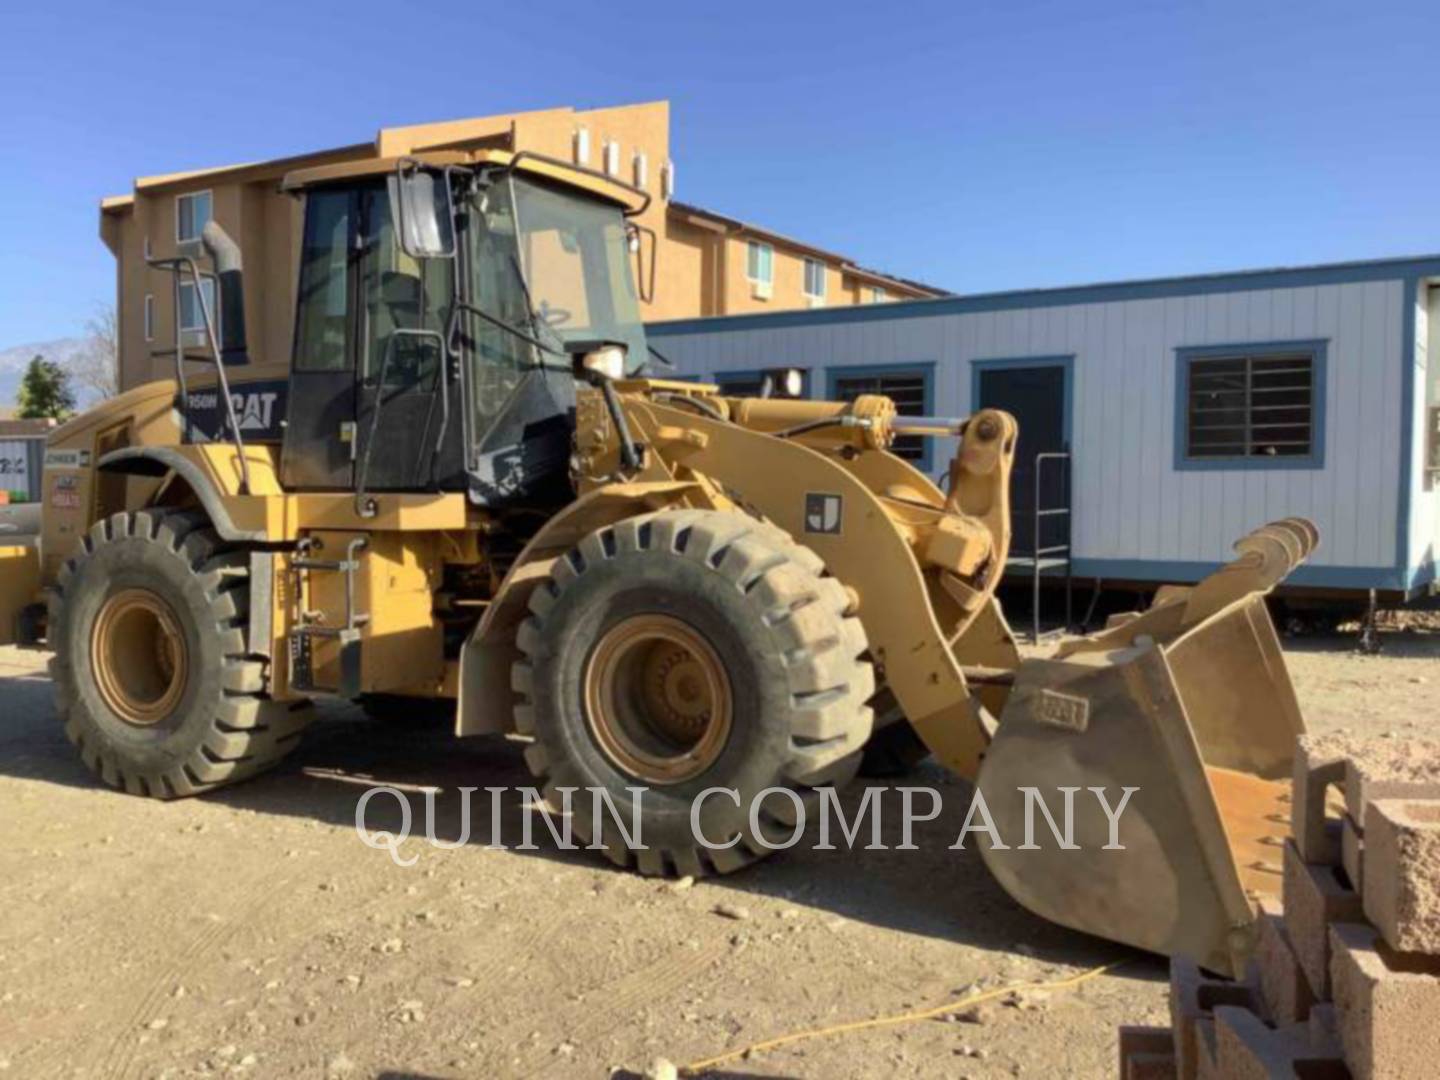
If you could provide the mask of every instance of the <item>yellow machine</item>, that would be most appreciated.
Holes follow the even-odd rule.
[[[820,790],[854,777],[868,745],[915,734],[944,765],[977,782],[1001,835],[1013,835],[1030,811],[1021,790],[1134,789],[1111,847],[1104,815],[1076,817],[1077,849],[987,845],[985,861],[1016,899],[1048,919],[1232,972],[1250,951],[1255,893],[1276,888],[1266,855],[1300,719],[1262,598],[1316,543],[1304,522],[1277,523],[1246,539],[1236,562],[1196,588],[1165,590],[1149,612],[1023,664],[994,595],[1007,556],[1014,419],[995,410],[960,419],[901,417],[884,396],[839,402],[721,396],[714,386],[656,377],[637,309],[645,240],[629,221],[646,196],[605,176],[531,155],[487,151],[315,168],[286,179],[305,209],[293,358],[286,366],[248,363],[240,253],[214,222],[204,232],[219,299],[198,342],[176,331],[176,379],[136,388],[59,428],[47,446],[42,548],[3,550],[2,632],[51,648],[58,711],[87,765],[113,787],[167,799],[253,776],[294,747],[318,694],[361,700],[373,708],[419,699],[455,700],[459,735],[509,731],[527,739],[526,762],[548,789],[601,788],[623,806],[642,787],[643,848],[593,820],[589,799],[574,802],[577,833],[601,838],[611,859],[649,874],[731,872],[759,858]],[[898,434],[959,438],[945,491],[887,449]],[[184,257],[154,264],[192,281],[202,270]],[[719,786],[741,799],[706,799],[692,829],[694,799]]]

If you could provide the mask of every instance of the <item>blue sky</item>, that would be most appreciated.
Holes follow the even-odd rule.
[[[0,170],[0,347],[74,333],[113,292],[112,261],[97,236],[97,202],[142,175],[286,154],[369,139],[383,125],[564,105],[590,106],[669,98],[681,198],[838,250],[864,263],[965,292],[1438,251],[1433,7],[1320,3],[842,3],[564,3],[408,5],[403,2],[248,3],[13,4],[4,16],[5,62],[0,68],[5,167]]]

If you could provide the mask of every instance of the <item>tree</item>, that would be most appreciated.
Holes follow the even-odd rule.
[[[80,351],[74,355],[69,364],[70,373],[81,389],[87,392],[86,396],[101,400],[113,397],[119,393],[118,361],[119,345],[119,331],[117,315],[113,305],[99,307],[95,314],[86,324],[86,340]]]
[[[66,370],[57,363],[37,354],[28,365],[17,393],[18,417],[27,419],[46,418],[63,419],[74,411],[76,402]]]

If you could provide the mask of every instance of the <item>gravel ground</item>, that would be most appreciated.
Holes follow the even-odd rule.
[[[642,1071],[660,1056],[684,1064],[793,1030],[938,1005],[971,989],[1058,978],[1113,960],[1124,966],[1075,990],[1031,995],[952,1017],[801,1042],[727,1064],[720,1075],[788,1077],[1114,1076],[1116,1025],[1164,1021],[1164,963],[1042,922],[1015,906],[987,875],[976,852],[946,850],[958,832],[969,790],[932,765],[907,782],[934,785],[947,797],[944,815],[917,828],[918,852],[792,850],[736,877],[679,887],[612,871],[590,852],[559,852],[540,831],[535,851],[491,849],[488,805],[477,806],[474,834],[463,844],[459,786],[514,788],[529,781],[516,746],[499,739],[453,740],[442,727],[378,725],[349,708],[329,708],[300,752],[272,775],[213,796],[160,805],[99,787],[73,754],[54,720],[43,655],[0,649],[0,843],[0,1075],[129,1078],[249,1075],[260,1077],[603,1077],[614,1068]],[[1440,632],[1415,627],[1387,632],[1383,656],[1358,656],[1344,638],[1287,641],[1287,659],[1312,730],[1440,735],[1434,719]],[[409,868],[360,843],[353,828],[358,796],[372,783],[439,787],[437,836],[451,851],[413,839],[403,849]],[[507,796],[499,820],[508,844],[520,837],[519,799]],[[398,818],[398,806],[371,804],[371,827]],[[893,813],[884,839],[899,841]]]

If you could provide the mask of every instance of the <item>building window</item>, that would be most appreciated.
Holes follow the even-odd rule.
[[[1323,394],[1324,342],[1302,342],[1216,348],[1180,349],[1179,405],[1182,412],[1177,465],[1245,467],[1320,467],[1323,450]]]
[[[613,141],[609,141],[604,144],[603,151],[603,167],[606,174],[612,176],[618,176],[620,172],[620,143]]]
[[[675,190],[675,167],[673,161],[668,161],[661,167],[661,197],[667,200],[673,198]]]
[[[770,245],[753,240],[747,242],[746,276],[750,281],[769,286],[773,281],[773,249]]]
[[[177,242],[181,244],[196,243],[200,241],[203,228],[212,218],[212,195],[210,191],[204,191],[177,197],[176,204],[177,232]]]
[[[151,239],[147,236],[143,238],[143,257],[147,262],[153,258]]]
[[[808,298],[824,300],[826,293],[826,267],[824,263],[807,257],[804,261],[804,278],[803,291]]]
[[[837,370],[831,372],[831,394],[834,399],[849,402],[864,394],[877,394],[890,397],[900,415],[923,416],[930,414],[932,368],[928,366],[876,369]],[[924,471],[929,469],[931,440],[923,436],[903,435],[896,438],[890,449],[893,453]]]
[[[179,285],[178,296],[178,312],[180,323],[179,329],[184,333],[205,333],[206,325],[204,312],[197,300],[194,284],[192,280],[182,280]],[[219,334],[219,314],[215,301],[215,282],[213,277],[201,276],[201,285],[204,303],[215,326],[217,338]]]
[[[887,292],[883,287],[875,286],[870,286],[867,290],[868,302],[876,304],[886,302],[888,298]]]
[[[154,324],[155,306],[153,294],[145,294],[143,304],[143,317],[144,339],[149,342],[154,340]]]
[[[574,147],[574,159],[576,164],[583,166],[588,165],[590,154],[590,131],[586,128],[582,127],[575,130],[573,143]]]
[[[643,189],[647,187],[648,181],[648,156],[642,152],[636,152],[633,158],[633,183],[635,187]]]

